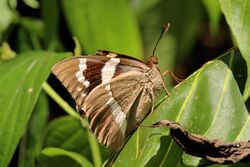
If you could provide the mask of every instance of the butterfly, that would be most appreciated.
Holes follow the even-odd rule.
[[[100,143],[116,150],[121,149],[127,139],[144,119],[153,111],[155,99],[159,91],[163,89],[167,90],[163,81],[162,75],[157,65],[158,61],[156,56],[151,56],[147,63],[144,62],[129,56],[108,51],[102,50],[104,51],[99,51],[94,55],[78,56],[66,59],[56,64],[52,69],[53,74],[58,78],[67,89],[75,100],[77,110],[80,114],[88,119],[90,129]]]

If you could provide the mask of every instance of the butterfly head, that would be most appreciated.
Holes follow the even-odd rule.
[[[155,65],[159,64],[158,63],[158,58],[155,56],[151,56],[150,58],[150,62]]]
[[[155,56],[151,56],[147,63],[147,65],[151,68],[156,65],[158,64],[158,58]]]

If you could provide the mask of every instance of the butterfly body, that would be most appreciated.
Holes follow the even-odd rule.
[[[107,51],[100,51],[94,55],[73,57],[60,62],[53,67],[52,71],[72,95],[76,102],[77,110],[88,119],[90,128],[91,130],[100,142],[107,146],[117,150],[121,148],[126,140],[143,120],[153,109],[154,101],[157,92],[163,88],[162,76],[157,66],[157,59],[153,55],[147,63],[146,63],[131,57]]]

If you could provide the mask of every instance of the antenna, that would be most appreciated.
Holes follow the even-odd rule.
[[[170,24],[169,22],[166,26],[164,23],[163,28],[163,29],[157,41],[153,50],[152,56],[153,55],[154,56],[156,50],[158,45],[162,38],[166,33],[169,29],[170,25]]]

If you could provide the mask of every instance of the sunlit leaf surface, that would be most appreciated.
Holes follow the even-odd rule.
[[[229,142],[242,140],[246,140],[250,138],[250,131],[249,127],[250,121],[249,115],[237,84],[231,71],[223,61],[219,60],[215,60],[207,63],[187,79],[173,89],[171,96],[164,101],[143,123],[145,125],[149,125],[157,121],[164,119],[172,120],[178,122],[191,132],[193,133],[200,134],[210,139],[220,139],[225,142]],[[168,128],[156,128],[152,129],[143,127],[140,127],[133,135],[125,147],[120,154],[115,162],[115,166],[129,166],[129,164],[135,164],[139,166],[179,166],[184,164],[195,166],[202,162],[200,159],[183,154],[179,148],[168,135]],[[229,61],[233,63],[233,55]]]
[[[62,54],[50,52],[35,51],[33,52],[29,52],[18,55],[17,58],[9,61],[1,62],[0,67],[0,92],[1,96],[0,101],[0,146],[0,166],[3,167],[7,166],[15,150],[20,138],[23,134],[28,121],[41,89],[42,84],[47,78],[50,73],[50,70],[53,64],[54,64],[61,59],[70,55],[66,53]]]

